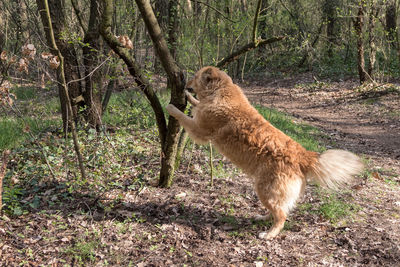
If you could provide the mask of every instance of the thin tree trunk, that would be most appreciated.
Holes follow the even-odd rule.
[[[85,70],[85,91],[83,94],[85,105],[84,113],[86,121],[88,122],[90,126],[98,130],[99,130],[102,124],[102,107],[101,102],[102,98],[103,74],[102,68],[94,70],[100,62],[100,53],[102,50],[102,41],[100,37],[99,27],[100,25],[101,12],[102,8],[99,0],[91,0],[89,24],[84,40],[89,46],[83,46],[83,54]]]
[[[262,4],[262,0],[258,0],[255,15],[253,21],[252,42],[253,41],[255,43],[257,42],[258,34],[258,19],[260,12]]]
[[[62,92],[64,98],[65,98],[68,111],[69,114],[73,114],[69,93],[65,76],[64,69],[64,58],[61,53],[57,46],[55,39],[49,7],[47,0],[37,0],[43,5],[46,18],[47,18],[47,25],[49,26],[46,30],[46,35],[50,38],[51,48],[52,53],[58,56],[60,63],[59,67],[57,69],[57,76],[60,77],[60,81],[63,89]],[[80,151],[80,146],[78,140],[75,121],[69,116],[67,123],[71,124],[71,131],[73,139],[74,144],[74,148],[77,156],[82,179],[86,179],[86,174],[85,169],[83,163],[83,158]]]
[[[358,13],[356,18],[354,21],[354,26],[357,38],[357,44],[358,66],[358,70],[360,83],[363,84],[366,80],[367,74],[364,68],[365,64],[364,51],[363,34],[364,18],[364,8],[365,0],[360,0],[359,4]]]
[[[55,41],[57,46],[64,58],[64,73],[67,82],[80,79],[79,65],[74,47],[65,40],[58,38],[65,30],[67,26],[65,10],[65,0],[52,0],[49,7],[53,25],[52,26],[54,34],[57,37]],[[60,102],[62,114],[63,126],[64,131],[66,134],[68,125],[67,122],[71,116],[77,122],[78,110],[82,103],[81,102],[77,105],[71,102],[72,106],[72,113],[68,113],[68,104],[63,93],[63,87],[59,77],[57,77]],[[48,46],[52,48],[51,38],[49,35],[49,30],[50,25],[48,23],[47,17],[43,0],[36,0],[37,5],[45,32]],[[80,82],[71,82],[68,87],[70,99],[76,99],[82,95],[82,88]]]
[[[319,39],[321,34],[324,23],[322,21],[320,25],[320,26],[316,35],[312,43],[311,42],[311,47],[314,48],[318,42]],[[309,55],[309,52],[308,49],[300,61],[298,65],[298,67],[302,67],[303,65],[306,61]]]
[[[171,103],[182,111],[186,108],[186,101],[184,93],[185,81],[185,77],[183,71],[178,67],[169,50],[153,11],[149,0],[135,0],[137,5],[144,20],[147,29],[153,42],[155,49],[163,67],[167,74],[168,78],[171,82]],[[167,134],[165,142],[162,146],[161,168],[160,175],[159,185],[163,187],[168,187],[172,186],[175,165],[177,152],[177,147],[179,140],[179,131],[180,127],[178,122],[172,115],[169,118]]]
[[[338,5],[337,1],[335,0],[325,0],[324,4],[323,5],[324,20],[326,21],[326,25],[327,45],[327,54],[330,59],[333,55],[333,51],[332,48],[336,38],[335,34],[336,14],[336,9]]]
[[[379,9],[377,9],[375,14],[376,5],[374,1],[371,4],[369,20],[369,43],[370,49],[368,67],[368,73],[369,79],[374,80],[374,76],[376,57],[376,53],[375,34],[374,29],[375,27],[376,19],[379,13]]]
[[[386,20],[385,29],[387,33],[387,37],[389,42],[392,44],[396,41],[397,21],[396,2],[395,0],[391,0],[387,2],[385,18]]]
[[[170,51],[173,58],[176,60],[177,52],[178,31],[179,26],[178,5],[178,0],[170,0],[168,4],[168,43],[170,47]]]

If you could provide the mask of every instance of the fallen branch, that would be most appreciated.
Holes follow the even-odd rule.
[[[4,150],[6,151],[3,151],[2,161],[2,165],[0,169],[0,213],[2,209],[2,199],[3,185],[3,181],[6,171],[6,169],[8,161],[8,157],[10,153],[10,151],[8,150]]]
[[[232,53],[232,54],[220,61],[216,64],[216,67],[221,68],[234,61],[238,59],[241,55],[250,51],[258,47],[264,46],[281,40],[285,39],[285,36],[280,36],[278,37],[274,37],[267,39],[254,41],[243,46],[236,51]]]

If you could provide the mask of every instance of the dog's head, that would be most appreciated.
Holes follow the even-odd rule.
[[[204,67],[198,71],[195,75],[186,85],[187,91],[194,91],[199,99],[206,97],[215,93],[215,91],[225,87],[227,85],[232,83],[232,79],[224,72],[215,67],[207,66],[209,67]]]

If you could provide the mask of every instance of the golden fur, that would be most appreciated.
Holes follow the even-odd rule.
[[[213,67],[204,67],[197,72],[192,80],[187,83],[187,88],[192,88],[197,95],[198,100],[186,92],[187,97],[194,107],[194,114],[193,118],[186,115],[171,104],[167,106],[167,111],[179,121],[194,141],[201,143],[210,141],[219,151],[247,174],[253,178],[255,189],[262,203],[272,214],[274,222],[268,233],[260,233],[259,237],[269,239],[274,238],[282,229],[287,216],[304,189],[307,179],[313,179],[330,188],[336,188],[361,171],[362,165],[358,157],[349,152],[341,150],[329,150],[321,154],[307,150],[268,122],[251,105],[242,91],[225,72]]]

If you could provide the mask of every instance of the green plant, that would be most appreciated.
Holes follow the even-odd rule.
[[[94,262],[95,258],[95,252],[97,248],[101,247],[101,243],[98,232],[86,232],[83,237],[82,237],[75,243],[69,247],[64,250],[63,253],[73,258],[76,263],[81,266],[85,266],[89,263]]]
[[[343,219],[348,217],[352,217],[354,213],[358,211],[360,207],[354,203],[351,203],[350,201],[342,199],[337,193],[333,193],[326,195],[322,196],[322,202],[317,212],[327,219],[332,223],[336,223]]]
[[[21,201],[24,191],[20,186],[16,184],[12,184],[10,180],[10,176],[6,176],[4,180],[3,189],[3,196],[2,194],[3,202],[3,207],[4,211],[11,215],[15,216],[19,216],[26,212],[26,211]]]

